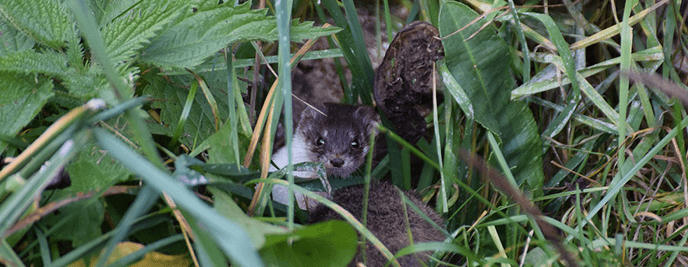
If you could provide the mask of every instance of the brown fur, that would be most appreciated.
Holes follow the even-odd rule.
[[[409,224],[407,225],[402,205],[403,201],[397,189],[390,182],[382,182],[378,183],[371,183],[369,194],[367,220],[367,228],[394,254],[403,248],[409,246],[407,230],[410,226],[414,243],[424,242],[441,241],[445,239],[444,235],[407,206]],[[363,184],[339,189],[333,193],[332,200],[353,214],[359,221],[362,213],[363,193]],[[335,212],[324,206],[320,205],[310,214],[312,223],[336,219],[342,219]],[[411,193],[405,192],[406,196],[424,213],[438,225],[443,226],[442,220],[437,213]],[[368,243],[366,249],[367,267],[384,266],[387,260],[376,248]],[[419,261],[427,261],[429,252],[420,254],[405,256],[398,259],[401,266],[422,266]],[[349,266],[356,266],[356,262],[362,262],[361,254],[359,252]]]
[[[296,134],[304,138],[307,158],[311,161],[324,163],[328,175],[335,175],[343,177],[347,177],[362,165],[368,152],[370,134],[374,132],[379,121],[379,116],[375,113],[375,109],[369,106],[361,105],[349,105],[334,103],[325,103],[316,107],[320,112],[312,108],[307,108],[302,113]],[[337,161],[341,161],[341,165],[333,164]],[[317,141],[323,141],[322,145]]]

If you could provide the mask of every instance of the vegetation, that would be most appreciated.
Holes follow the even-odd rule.
[[[685,95],[688,32],[685,21],[686,5],[678,1],[479,1],[331,1],[240,1],[64,0],[7,0],[0,2],[0,153],[12,161],[0,170],[0,264],[11,266],[117,266],[134,264],[176,266],[344,266],[356,251],[356,231],[370,240],[378,240],[354,219],[306,226],[303,211],[268,201],[271,184],[294,184],[286,169],[267,176],[269,154],[283,105],[287,140],[291,129],[290,70],[299,59],[332,58],[347,63],[353,79],[344,85],[344,102],[372,104],[373,71],[361,33],[356,8],[377,8],[376,20],[391,26],[375,32],[380,41],[412,20],[426,20],[439,28],[446,57],[437,63],[438,86],[445,96],[428,117],[431,135],[414,145],[401,143],[400,153],[391,153],[376,166],[351,179],[330,181],[333,188],[388,175],[403,190],[411,186],[410,154],[417,154],[421,160],[417,192],[443,216],[448,236],[447,242],[419,244],[399,253],[433,250],[438,261],[463,266],[560,266],[568,264],[551,244],[551,235],[561,235],[564,247],[580,266],[680,266],[688,263],[688,180],[686,176],[688,115],[676,96]],[[556,227],[557,233],[541,231],[542,223],[525,215],[524,208],[498,182],[520,188],[544,214],[540,219]],[[464,150],[483,156],[507,181],[480,173],[460,158]],[[665,79],[654,89],[628,80],[630,72],[655,73]],[[336,205],[310,191],[324,190],[319,181],[289,186],[336,209]],[[64,166],[72,184],[64,189],[44,190],[60,173]],[[307,52],[313,38],[329,37],[331,49]],[[409,11],[405,19],[390,11],[389,4]],[[672,84],[681,86],[678,94],[667,96],[663,91]],[[333,23],[336,27],[313,26],[308,20]],[[393,127],[387,125],[381,131],[393,138]],[[265,62],[281,76],[275,80]]]

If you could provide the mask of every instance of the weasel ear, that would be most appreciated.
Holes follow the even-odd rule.
[[[309,124],[321,116],[325,116],[321,113],[325,113],[328,111],[323,107],[318,107],[306,106],[300,116],[299,125],[296,127],[299,128],[303,125],[305,125]]]
[[[374,107],[362,105],[356,110],[356,115],[361,118],[369,133],[374,131],[377,135],[377,125],[381,123],[380,116],[376,112]]]

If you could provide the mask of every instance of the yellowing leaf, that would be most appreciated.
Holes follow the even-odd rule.
[[[187,255],[168,255],[156,252],[150,252],[141,260],[129,266],[136,267],[152,267],[157,266],[176,267],[174,266],[182,267],[186,267],[190,265],[190,261]],[[144,248],[144,245],[131,242],[122,242],[117,245],[106,263],[110,264],[134,252]],[[85,261],[82,259],[67,266],[71,267],[86,267]],[[91,258],[91,267],[95,266],[98,260],[95,256]]]

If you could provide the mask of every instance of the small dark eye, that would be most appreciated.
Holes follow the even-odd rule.
[[[322,138],[318,138],[316,141],[316,145],[321,146],[325,144],[326,143],[324,139]]]
[[[360,144],[358,140],[356,139],[354,139],[351,143],[351,147],[355,148],[359,148],[360,146]]]

